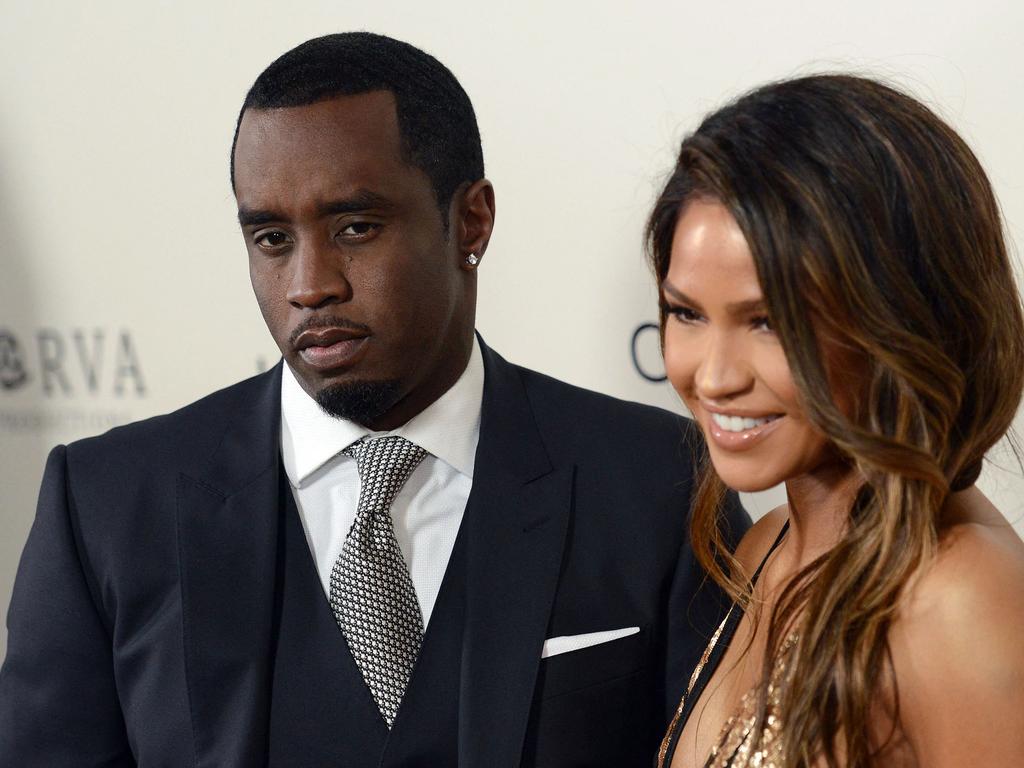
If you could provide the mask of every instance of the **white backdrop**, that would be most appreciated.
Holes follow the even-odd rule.
[[[857,6],[835,0],[713,3],[521,2],[503,9],[464,0],[431,3],[269,2],[40,2],[0,0],[0,317],[0,610],[5,612],[17,559],[30,524],[43,463],[50,446],[185,404],[277,360],[252,296],[228,178],[228,151],[238,107],[251,81],[273,58],[304,39],[331,31],[369,29],[405,39],[439,56],[458,76],[476,105],[489,176],[497,187],[497,229],[483,265],[478,326],[489,343],[512,360],[610,394],[680,409],[668,385],[647,383],[634,369],[629,348],[634,328],[656,318],[655,295],[641,253],[641,226],[679,140],[711,107],[765,80],[828,68],[880,74],[910,89],[939,109],[972,144],[992,176],[1012,238],[1019,241],[1024,221],[1024,103],[1018,90],[1024,62],[1018,33],[1024,19],[1020,3],[866,0]],[[981,483],[1022,531],[1024,479],[1005,453],[998,450]],[[645,368],[658,369],[654,334],[644,336],[640,358]],[[746,502],[756,515],[780,498],[778,492]]]

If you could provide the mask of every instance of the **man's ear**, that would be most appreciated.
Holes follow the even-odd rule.
[[[481,179],[467,186],[461,193],[457,193],[453,201],[452,236],[456,238],[461,269],[472,270],[477,267],[486,249],[493,229],[495,217],[495,201],[493,185],[486,179]]]

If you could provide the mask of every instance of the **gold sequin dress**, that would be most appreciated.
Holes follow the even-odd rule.
[[[790,634],[783,643],[773,668],[767,687],[767,717],[756,748],[756,719],[757,688],[743,695],[737,712],[726,720],[716,743],[704,764],[704,768],[780,768],[783,749],[783,725],[778,715],[780,700],[780,685],[785,678],[787,666],[796,642],[796,635]],[[734,604],[713,635],[694,671],[659,750],[657,768],[669,768],[682,730],[696,703],[718,665],[744,613]],[[788,527],[788,521],[751,580],[753,585],[770,555],[781,542]]]

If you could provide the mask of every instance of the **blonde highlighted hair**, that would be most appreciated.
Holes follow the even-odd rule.
[[[1024,392],[1024,320],[993,191],[975,155],[954,131],[922,103],[878,81],[850,75],[818,75],[766,85],[713,113],[682,143],[677,161],[647,223],[650,262],[659,285],[668,272],[672,238],[681,209],[693,198],[713,198],[726,206],[747,238],[772,323],[810,419],[865,480],[852,504],[840,542],[789,582],[770,617],[764,679],[787,632],[795,626],[800,636],[789,674],[801,684],[787,686],[783,695],[787,766],[809,766],[822,759],[831,765],[868,766],[877,756],[868,740],[870,717],[890,665],[887,637],[905,587],[936,553],[939,514],[951,491],[967,487],[977,479],[985,453],[1008,431]],[[718,516],[724,487],[705,460],[691,518],[694,553],[710,574],[742,604],[751,598],[725,547]],[[837,406],[833,383],[841,379],[852,394],[852,409]],[[848,370],[836,370],[836,358],[853,361]]]

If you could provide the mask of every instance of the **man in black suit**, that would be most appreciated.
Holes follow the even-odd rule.
[[[358,32],[311,40],[277,60],[257,79],[242,108],[232,155],[232,175],[256,298],[285,360],[274,369],[175,412],[54,450],[47,463],[36,520],[22,559],[8,617],[9,649],[0,678],[0,763],[4,766],[618,766],[647,766],[720,606],[693,560],[686,539],[693,427],[668,413],[594,394],[509,364],[474,334],[476,274],[491,234],[495,209],[471,104],[451,73],[424,52],[388,38]],[[737,536],[748,521],[734,504],[729,519]]]

